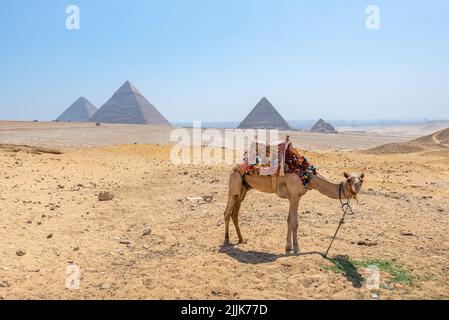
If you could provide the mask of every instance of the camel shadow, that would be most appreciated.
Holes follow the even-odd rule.
[[[279,258],[285,256],[285,255],[269,253],[265,252],[253,251],[246,251],[239,248],[234,245],[221,245],[218,252],[226,254],[233,258],[241,263],[248,264],[255,264],[253,265],[268,263],[276,261]]]
[[[218,252],[226,254],[235,259],[241,263],[254,265],[268,263],[276,261],[278,258],[292,256],[291,254],[275,254],[266,252],[252,251],[245,251],[233,245],[222,245]],[[362,288],[363,279],[356,267],[347,256],[339,255],[332,258],[326,256],[323,253],[314,251],[315,252],[304,252],[299,254],[298,256],[314,255],[318,255],[329,261],[333,264],[332,270],[344,274],[347,280],[352,283],[353,287],[358,288]]]

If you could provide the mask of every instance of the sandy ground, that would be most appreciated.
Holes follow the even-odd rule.
[[[42,122],[33,123],[27,122],[0,122],[0,143],[4,143],[67,148],[95,147],[102,146],[139,143],[154,144],[169,144],[171,131],[177,128],[157,127],[138,125],[122,125],[102,124],[98,127],[93,123],[64,123]],[[283,139],[287,134],[291,135],[291,139],[299,146],[308,150],[349,150],[370,148],[383,144],[409,141],[409,136],[391,135],[386,128],[386,134],[367,134],[350,132],[336,135],[331,134],[327,135],[302,131],[288,132],[280,132],[279,136]],[[184,129],[192,136],[192,129]]]
[[[169,160],[170,146],[151,144],[128,145],[82,148],[64,148],[62,155],[32,152],[28,149],[0,148],[0,299],[179,299],[371,299],[374,292],[380,299],[449,299],[449,152],[437,151],[415,154],[372,155],[354,151],[323,151],[306,153],[310,160],[331,180],[340,181],[344,171],[366,173],[366,181],[363,193],[354,208],[357,214],[343,226],[330,255],[332,259],[326,259],[317,253],[325,251],[340,217],[338,201],[329,199],[312,190],[301,200],[299,217],[301,256],[284,256],[288,202],[272,195],[251,191],[242,206],[240,218],[243,235],[249,243],[223,247],[223,212],[225,208],[229,165],[207,166],[174,166]],[[364,283],[365,270],[362,264],[377,260],[381,268],[381,285],[379,290],[369,290]],[[81,269],[80,289],[70,290],[65,288],[67,267],[74,264]],[[102,190],[112,192],[115,196],[112,201],[98,202],[98,195]],[[186,197],[213,195],[212,202],[190,201]],[[231,242],[236,242],[235,232],[231,227]],[[0,143],[6,142],[3,130]],[[23,130],[17,130],[20,136],[25,137]]]

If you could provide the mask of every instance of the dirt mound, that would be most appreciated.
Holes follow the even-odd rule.
[[[409,153],[413,153],[427,151],[431,151],[435,149],[442,149],[449,148],[449,128],[448,128],[426,136],[404,143],[395,143],[383,145],[364,151],[369,154],[388,154]]]

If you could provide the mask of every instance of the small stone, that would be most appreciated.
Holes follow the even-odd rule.
[[[4,281],[0,281],[0,288],[9,288],[10,286],[10,285],[5,279]]]
[[[151,235],[152,231],[150,228],[145,228],[143,231],[142,235],[145,236]]]
[[[51,239],[53,236],[53,234],[51,233],[47,235],[47,239]]]
[[[77,246],[76,245],[73,249],[73,251],[78,251],[80,248]]]
[[[103,283],[102,285],[101,283],[100,289],[103,290],[107,290],[111,289],[112,285],[108,283]]]
[[[19,256],[24,256],[26,254],[25,250],[20,249],[16,251],[16,255]]]
[[[361,240],[357,242],[357,245],[362,246],[377,246],[378,244],[378,242],[376,241],[372,241],[368,239],[364,239],[366,240]]]
[[[114,197],[114,196],[111,192],[103,191],[104,192],[100,192],[98,198],[99,201],[109,201],[113,199]]]

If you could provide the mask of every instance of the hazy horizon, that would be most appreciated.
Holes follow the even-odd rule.
[[[130,80],[155,107],[172,123],[200,120],[207,122],[233,122],[242,120],[264,95],[268,98],[285,119],[312,119],[365,121],[379,119],[414,121],[421,119],[441,120],[449,119],[449,51],[449,1],[439,0],[411,3],[405,0],[391,1],[335,1],[325,0],[321,2],[250,0],[211,1],[201,0],[144,1],[136,0],[124,2],[117,0],[75,1],[80,10],[80,30],[69,30],[65,27],[67,1],[58,0],[44,2],[4,0],[0,14],[0,37],[4,44],[0,53],[0,120],[53,120],[82,95],[88,98],[97,108],[101,107],[126,80]],[[377,5],[380,11],[380,30],[370,30],[365,26],[367,5]]]

